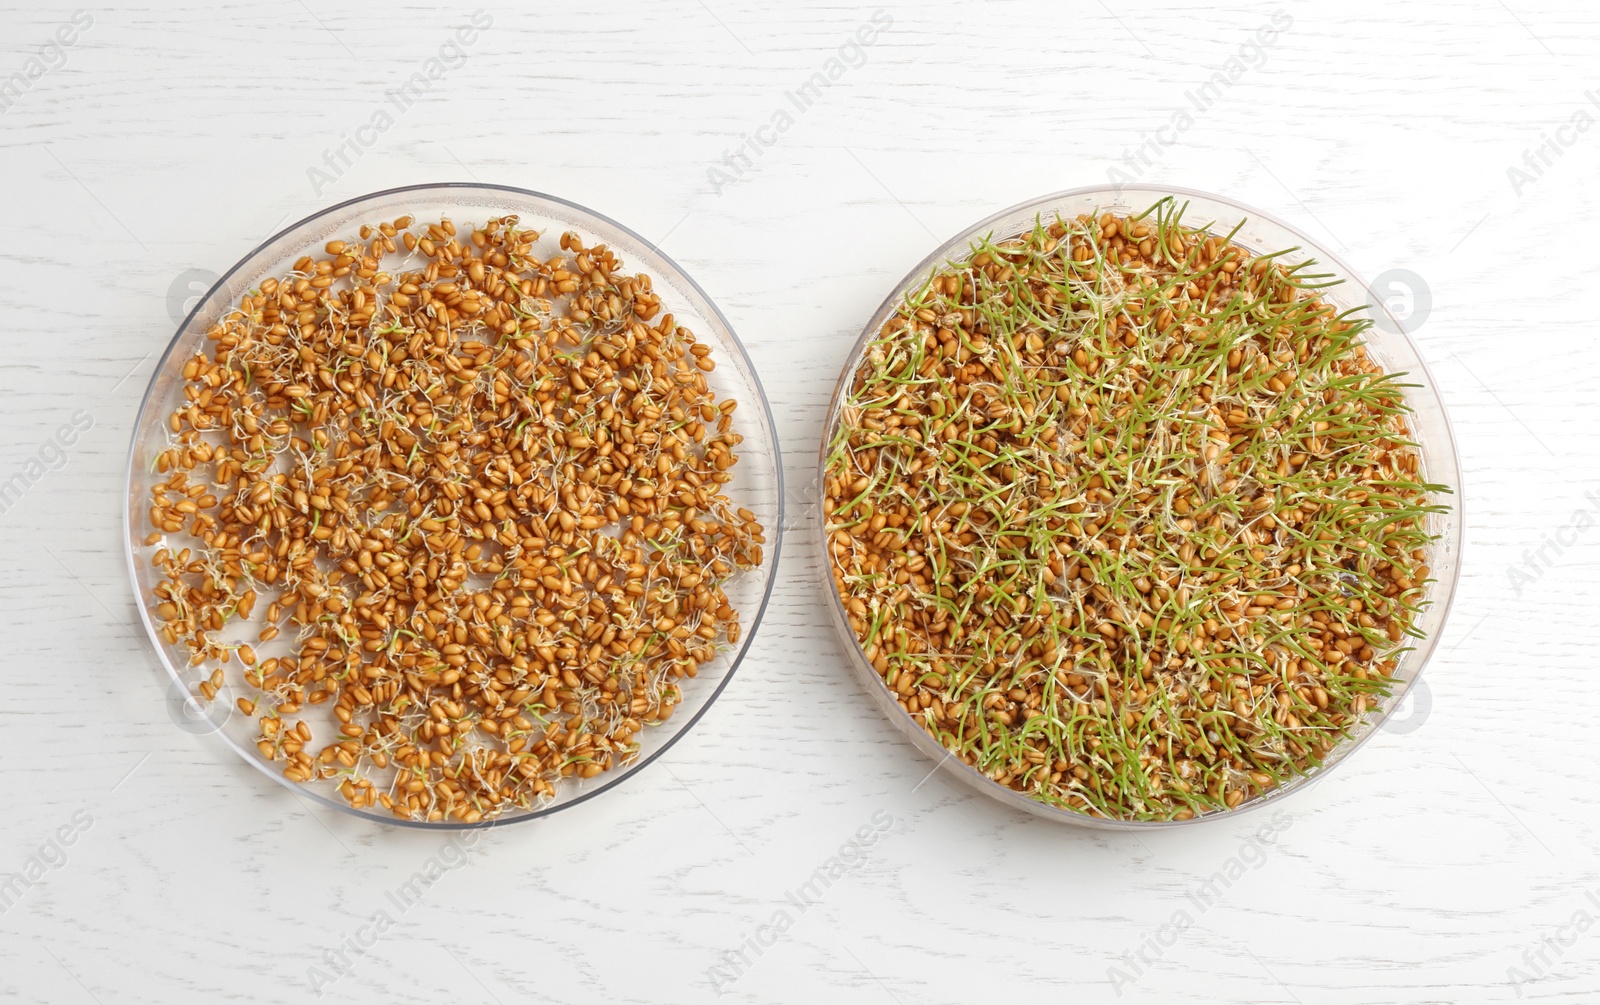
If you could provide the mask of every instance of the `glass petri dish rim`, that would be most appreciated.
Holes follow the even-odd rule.
[[[769,435],[775,476],[776,512],[770,534],[770,554],[764,556],[768,570],[760,601],[741,639],[742,644],[720,680],[694,712],[651,753],[628,766],[626,771],[568,799],[521,813],[470,823],[452,820],[434,822],[385,817],[356,809],[283,777],[245,749],[222,729],[211,730],[246,763],[300,798],[373,824],[428,831],[467,831],[509,826],[546,817],[618,788],[658,759],[696,726],[724,692],[749,653],[770,602],[777,581],[783,534],[785,496],[781,446],[768,396],[746,347],[718,305],[688,272],[655,244],[624,224],[571,200],[534,190],[502,184],[448,181],[404,185],[373,191],[333,204],[288,224],[254,246],[212,284],[180,322],[158,360],[136,410],[124,475],[122,516],[124,558],[141,624],[170,682],[186,696],[185,703],[200,708],[183,683],[180,671],[172,665],[152,620],[139,584],[132,502],[142,421],[169,361],[198,315],[248,263],[283,239],[329,216],[386,198],[411,194],[421,198],[431,193],[501,192],[556,204],[580,216],[589,217],[632,238],[656,256],[707,306],[712,320],[725,331],[759,397],[762,424]]]
[[[1452,609],[1459,582],[1465,519],[1462,468],[1453,428],[1431,372],[1412,335],[1351,265],[1296,225],[1231,197],[1177,185],[1139,183],[1118,187],[1091,185],[1061,190],[1009,206],[965,228],[920,260],[894,287],[871,316],[849,352],[825,414],[816,472],[818,491],[812,519],[817,537],[818,585],[850,667],[879,709],[919,751],[938,762],[933,768],[968,788],[1029,814],[1069,824],[1104,830],[1145,830],[1179,827],[1239,816],[1275,805],[1319,782],[1375,736],[1417,684],[1437,648]],[[1445,576],[1435,581],[1427,600],[1438,611],[1438,626],[1413,648],[1414,671],[1385,700],[1384,709],[1356,735],[1335,745],[1334,755],[1319,768],[1284,787],[1246,800],[1235,809],[1213,811],[1184,820],[1129,820],[1101,818],[1037,801],[996,783],[951,754],[892,699],[886,686],[866,661],[832,581],[823,509],[828,451],[851,379],[867,346],[906,293],[951,256],[963,252],[968,241],[1021,214],[1038,217],[1071,201],[1091,197],[1106,205],[1127,204],[1139,212],[1167,195],[1182,200],[1201,200],[1229,207],[1248,220],[1261,220],[1293,236],[1301,250],[1366,291],[1368,306],[1391,325],[1375,342],[1399,341],[1416,361],[1405,372],[1421,386],[1406,388],[1407,405],[1423,404],[1440,419],[1437,434],[1431,442],[1418,438],[1429,481],[1450,487],[1449,510],[1441,516],[1437,548],[1451,558]]]

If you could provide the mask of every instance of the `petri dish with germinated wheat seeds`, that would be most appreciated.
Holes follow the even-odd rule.
[[[1360,747],[1404,698],[1438,643],[1457,580],[1462,528],[1459,465],[1445,409],[1416,345],[1346,263],[1291,225],[1227,198],[1174,188],[1074,189],[1011,208],[962,231],[910,271],[867,322],[832,398],[818,464],[824,602],[870,701],[950,777],[1011,807],[1059,821],[1106,828],[1166,827],[1252,810],[1306,787]]]
[[[639,771],[703,718],[747,653],[770,596],[779,553],[783,498],[777,436],[762,386],[733,329],[702,288],[645,238],[598,213],[549,195],[496,185],[435,184],[380,191],[329,208],[278,232],[222,276],[177,329],[144,395],[130,449],[125,516],[128,568],[145,627],[166,670],[184,729],[213,734],[266,775],[319,803],[374,820],[416,827],[478,827],[535,818],[599,795]]]

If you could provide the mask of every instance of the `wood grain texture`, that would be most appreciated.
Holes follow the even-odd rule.
[[[326,994],[334,1001],[708,1002],[719,998],[707,972],[788,904],[793,923],[721,996],[735,1002],[933,1003],[1008,1000],[1359,1003],[1591,1002],[1600,996],[1600,930],[1562,929],[1600,887],[1600,801],[1591,772],[1600,694],[1593,643],[1600,530],[1582,530],[1532,583],[1514,584],[1507,571],[1585,508],[1600,479],[1593,420],[1600,379],[1590,227],[1600,224],[1600,129],[1587,131],[1519,195],[1505,172],[1600,90],[1600,9],[1581,0],[1349,0],[1339,3],[885,2],[894,24],[740,179],[719,189],[708,174],[878,8],[812,0],[631,0],[607,5],[485,5],[494,21],[457,68],[320,193],[306,174],[439,47],[473,6],[266,3],[121,5],[90,10],[94,26],[0,118],[1,478],[23,465],[79,409],[94,425],[0,520],[0,624],[5,640],[0,762],[8,794],[0,872],[16,870],[79,809],[93,818],[61,864],[0,916],[0,999],[51,1003],[309,1002],[308,968],[381,908],[396,922]],[[1445,646],[1427,672],[1432,711],[1415,732],[1383,734],[1330,778],[1286,804],[1290,825],[1218,902],[1199,913],[1187,897],[1266,821],[1250,817],[1132,839],[1053,826],[998,809],[943,782],[866,704],[822,615],[804,521],[785,544],[780,583],[747,663],[707,719],[666,757],[612,794],[541,821],[491,833],[405,912],[387,899],[444,841],[317,812],[168,718],[159,669],[138,635],[120,547],[120,485],[128,432],[153,363],[171,334],[168,287],[188,268],[221,272],[280,225],[336,200],[399,184],[474,179],[529,187],[579,201],[663,243],[728,314],[766,380],[796,498],[811,475],[822,410],[860,325],[898,278],[947,235],[994,211],[1048,191],[1096,183],[1281,7],[1295,22],[1146,175],[1258,204],[1329,242],[1366,276],[1404,267],[1428,280],[1435,304],[1416,334],[1451,408],[1466,477],[1467,560]],[[0,76],[22,68],[73,9],[0,4]],[[852,869],[802,912],[785,899],[880,810],[894,822]],[[1107,973],[1188,905],[1195,922],[1128,988]],[[1540,981],[1508,984],[1525,951],[1544,952]]]

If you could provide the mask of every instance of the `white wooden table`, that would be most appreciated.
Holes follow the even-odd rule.
[[[1592,771],[1600,693],[1594,646],[1600,471],[1595,243],[1600,129],[1573,126],[1576,111],[1600,121],[1600,10],[1582,0],[1284,2],[1273,38],[1275,4],[942,2],[853,5],[702,0],[486,7],[465,43],[472,7],[252,3],[63,8],[10,1],[1,9],[0,129],[1,481],[23,472],[25,490],[3,503],[0,873],[37,874],[0,915],[0,1000],[56,1003],[309,1002],[328,973],[327,1000],[535,1002],[963,1002],[1446,1003],[1600,999],[1600,799]],[[1467,564],[1445,646],[1426,674],[1431,710],[1377,739],[1324,783],[1294,798],[1264,842],[1257,816],[1128,839],[1020,817],[949,787],[867,706],[822,618],[804,530],[788,540],[776,594],[747,663],[707,719],[662,760],[610,795],[535,823],[488,833],[461,861],[443,839],[314,811],[170,718],[159,668],[136,639],[118,520],[126,441],[138,400],[191,281],[222,270],[285,221],[366,191],[424,181],[476,178],[562,194],[660,240],[725,309],[765,377],[795,484],[808,479],[823,407],[859,325],[898,277],[948,234],[995,210],[1048,191],[1098,182],[1147,140],[1143,178],[1226,193],[1284,217],[1334,245],[1367,277],[1402,268],[1427,280],[1433,304],[1416,332],[1452,411],[1467,478]],[[368,128],[375,110],[443,48],[443,73],[384,132]],[[818,897],[801,887],[865,825],[873,843]],[[434,855],[447,866],[404,910],[390,897]],[[1243,875],[1209,903],[1201,884],[1237,859]],[[1237,80],[1189,97],[1233,57]],[[393,917],[372,946],[371,917]]]

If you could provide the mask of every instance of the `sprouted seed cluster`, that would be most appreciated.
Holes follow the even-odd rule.
[[[162,576],[152,601],[161,637],[188,650],[192,665],[215,668],[199,689],[209,702],[236,673],[244,686],[236,706],[259,727],[255,746],[293,782],[327,781],[353,808],[380,807],[402,819],[472,823],[549,800],[564,777],[589,778],[631,760],[643,729],[672,715],[685,682],[741,634],[723,585],[762,562],[763,526],[725,494],[741,438],[731,427],[736,401],[718,399],[708,385],[712,349],[665,312],[648,275],[626,273],[614,252],[565,233],[556,256],[537,257],[538,235],[509,215],[460,233],[449,219],[421,226],[408,217],[360,230],[359,241],[334,241],[240,299],[182,365],[185,401],[168,417],[169,443],[155,458],[146,543]]]
[[[1226,236],[1182,224],[1182,207],[1167,199],[1138,216],[1090,215],[1041,222],[1014,240],[980,242],[913,291],[868,343],[846,386],[824,455],[826,542],[834,588],[864,655],[902,708],[948,750],[994,782],[1045,803],[1105,819],[1167,821],[1233,808],[1317,767],[1388,693],[1429,584],[1430,517],[1446,487],[1425,482],[1397,374],[1383,372],[1362,347],[1369,321],[1324,300],[1325,280],[1275,254],[1253,255]]]

